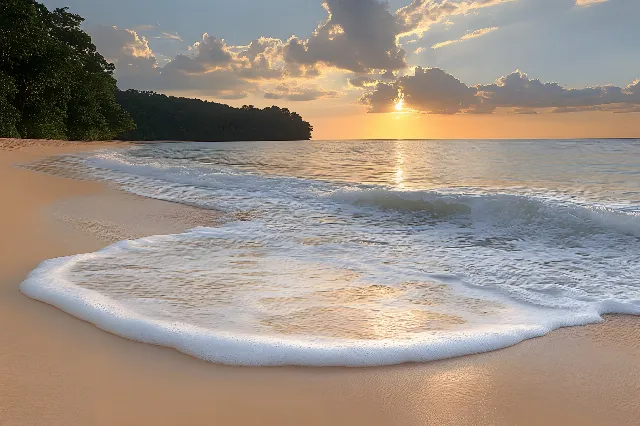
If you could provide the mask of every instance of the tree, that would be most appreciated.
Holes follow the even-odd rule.
[[[15,97],[16,89],[14,79],[0,71],[0,135],[5,135],[8,137],[20,137],[16,127],[20,118],[20,115],[13,105],[13,100]]]
[[[70,12],[65,8],[50,11],[43,5],[33,0],[3,0],[0,4],[0,136],[19,136],[27,138],[90,140],[111,139],[135,127],[130,115],[116,103],[116,82],[113,76],[114,66],[106,61],[97,51],[89,35],[80,28],[83,18]]]
[[[154,140],[199,141],[296,140],[306,140],[311,138],[312,126],[299,115],[286,109],[273,106],[261,109],[251,105],[245,105],[240,108],[234,108],[227,105],[195,99],[182,98],[147,92],[128,90],[117,94],[117,100],[121,107],[130,112],[137,124],[137,129],[123,134],[121,138],[125,140]]]

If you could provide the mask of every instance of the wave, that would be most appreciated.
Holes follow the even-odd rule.
[[[629,208],[563,199],[553,194],[497,191],[484,188],[445,188],[441,190],[402,190],[386,186],[239,171],[221,162],[208,164],[206,146],[195,160],[188,153],[171,157],[136,156],[136,150],[114,150],[67,159],[75,174],[113,182],[134,194],[206,208],[246,213],[244,222],[230,221],[220,228],[199,228],[176,236],[156,236],[116,244],[98,252],[45,261],[21,285],[22,292],[122,337],[173,348],[205,360],[234,365],[368,366],[427,361],[503,348],[561,327],[598,322],[605,313],[640,314],[640,290],[636,270],[640,232],[640,213]],[[379,331],[375,340],[354,329],[359,318],[365,330]],[[341,337],[326,336],[323,322],[337,329]],[[192,297],[187,302],[176,302],[185,295]]]
[[[207,361],[231,365],[254,366],[279,366],[284,365],[365,367],[430,361],[495,350],[513,345],[530,338],[541,336],[560,327],[581,325],[602,321],[598,312],[542,311],[538,316],[539,323],[480,327],[473,331],[452,331],[409,340],[310,340],[245,334],[212,330],[184,322],[158,320],[139,313],[103,294],[74,284],[69,278],[72,269],[80,262],[100,256],[115,255],[124,250],[135,250],[136,242],[123,241],[98,252],[49,260],[44,262],[35,269],[20,286],[20,291],[28,297],[50,304],[76,317],[91,323],[101,329],[134,341],[169,347]],[[139,241],[149,242],[158,237],[151,237]]]
[[[372,207],[382,211],[415,214],[437,220],[471,219],[479,223],[498,226],[534,226],[562,228],[566,227],[577,232],[598,232],[605,230],[640,237],[640,212],[625,206],[619,208],[593,203],[564,200],[557,195],[506,193],[477,188],[466,188],[458,190],[402,190],[385,187],[326,182],[288,176],[266,176],[248,172],[239,172],[226,166],[204,167],[193,165],[186,166],[177,160],[139,158],[132,156],[128,150],[107,150],[87,159],[83,166],[89,165],[94,176],[100,179],[113,180],[123,185],[126,189],[139,195],[208,208],[219,208],[223,210],[238,210],[225,203],[225,196],[235,197],[238,201],[254,199],[256,204],[266,199],[277,200],[286,197],[306,198],[308,202],[327,199],[360,207]],[[218,205],[212,204],[209,192],[202,193],[204,189],[218,192]]]
[[[409,191],[390,189],[355,189],[337,190],[331,195],[331,199],[363,207],[374,207],[382,210],[414,214],[419,213],[429,218],[445,220],[472,219],[477,223],[498,226],[539,226],[539,229],[563,227],[576,232],[598,232],[604,230],[640,237],[640,213],[633,211],[616,210],[610,207],[562,202],[537,197],[513,194],[498,194],[477,190],[475,194],[431,191]]]

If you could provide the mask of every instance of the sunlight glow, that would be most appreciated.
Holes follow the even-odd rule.
[[[404,98],[402,97],[400,98],[399,98],[395,105],[395,110],[398,111],[403,111],[404,105]]]
[[[404,143],[400,141],[395,141],[395,168],[394,179],[396,187],[400,188],[404,188],[405,173],[404,175],[405,160]]]

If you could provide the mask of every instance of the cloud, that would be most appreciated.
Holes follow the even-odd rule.
[[[282,41],[275,39],[262,38],[253,41],[247,46],[240,47],[227,45],[225,40],[210,36],[205,33],[201,41],[193,44],[190,48],[190,53],[178,55],[167,63],[161,73],[160,90],[196,91],[223,99],[235,99],[247,97],[247,93],[256,93],[261,91],[261,82],[280,79],[288,75],[282,59]]]
[[[414,35],[420,36],[431,28],[434,24],[442,22],[447,22],[450,17],[458,15],[463,15],[479,9],[490,7],[518,0],[465,0],[457,2],[453,2],[445,0],[413,0],[410,4],[398,10],[395,15],[397,22],[401,29],[398,35],[400,37],[406,37]]]
[[[395,81],[394,71],[407,69],[406,53],[399,43],[399,37],[408,32],[420,33],[425,27],[425,23],[441,19],[445,22],[450,16],[501,3],[510,0],[465,0],[454,3],[447,0],[413,0],[410,5],[395,12],[390,11],[388,1],[372,0],[323,0],[322,4],[327,12],[327,18],[319,24],[310,37],[304,39],[293,36],[286,40],[262,37],[244,46],[228,45],[225,40],[206,34],[189,48],[189,52],[167,58],[155,55],[151,50],[146,39],[133,30],[114,27],[97,27],[93,33],[97,47],[108,59],[116,64],[116,76],[120,87],[164,91],[196,91],[204,96],[230,98],[251,93],[263,93],[291,100],[308,100],[334,96],[335,92],[315,88],[311,83],[299,84],[303,80],[312,81],[332,69],[356,74],[349,86],[371,89],[379,81]],[[266,90],[262,88],[277,80],[299,87],[289,93]],[[178,33],[162,32],[154,38],[182,41]],[[144,25],[137,28],[144,32],[158,27]],[[357,79],[365,76],[373,76],[368,83]],[[159,66],[157,58],[162,58],[163,66]],[[421,12],[428,12],[429,17],[421,16]]]
[[[194,43],[189,50],[196,52],[196,56],[189,59],[200,64],[205,68],[225,67],[233,62],[234,58],[232,53],[228,48],[224,40],[220,40],[215,37],[210,36],[205,32],[202,37],[202,41]]]
[[[581,88],[565,88],[556,83],[544,83],[536,79],[531,79],[524,73],[517,71],[502,77],[492,84],[469,87],[451,75],[438,68],[424,69],[417,67],[414,75],[402,77],[391,83],[378,84],[374,89],[367,92],[361,97],[360,102],[368,106],[370,112],[390,112],[399,97],[403,96],[406,108],[433,114],[451,114],[464,113],[487,114],[492,113],[499,109],[507,109],[519,114],[529,114],[548,111],[559,113],[590,111],[636,112],[640,106],[640,80],[622,88],[610,85]]]
[[[163,32],[158,36],[153,37],[156,39],[166,39],[170,40],[183,41],[181,37],[176,33],[171,33]]]
[[[114,27],[100,26],[89,30],[95,44],[104,57],[116,65],[116,78],[121,89],[135,88],[141,90],[186,90],[197,91],[205,95],[224,97],[239,96],[251,89],[250,84],[235,73],[232,68],[234,57],[229,52],[223,40],[216,39],[205,34],[200,42],[195,43],[191,48],[192,54],[189,56],[180,54],[173,58],[163,67],[158,66],[157,58],[150,48],[146,38],[138,35],[136,31]]]
[[[425,69],[417,67],[412,75],[404,75],[407,68],[406,53],[400,44],[403,37],[412,36],[406,44],[413,42],[435,23],[446,24],[453,17],[516,0],[415,0],[394,12],[389,9],[389,2],[377,0],[323,0],[328,16],[307,39],[292,36],[286,40],[262,37],[240,46],[230,45],[223,39],[205,34],[185,52],[168,59],[165,66],[160,66],[146,39],[133,30],[114,27],[98,27],[91,31],[99,51],[115,64],[119,87],[163,91],[190,91],[202,96],[236,100],[255,94],[270,99],[306,101],[338,96],[337,92],[318,85],[324,73],[341,72],[349,88],[361,91],[360,102],[368,106],[370,112],[388,112],[402,96],[407,108],[433,114],[488,113],[505,108],[520,114],[539,112],[544,109],[560,113],[591,109],[624,112],[635,110],[640,104],[640,86],[637,82],[625,88],[606,86],[578,89],[566,89],[556,83],[543,83],[517,71],[487,85],[469,86],[439,68]],[[433,45],[434,49],[476,38],[497,30],[497,26],[488,26],[469,33],[457,39],[444,41]],[[156,37],[171,40],[182,40],[178,34],[164,32]],[[596,0],[577,0],[576,4],[583,5],[600,2]],[[421,47],[413,46],[413,53],[419,54]]]
[[[498,30],[498,27],[488,27],[490,28],[485,28],[473,31],[473,32],[466,34],[458,39],[445,41],[432,45],[432,49],[437,49],[449,45],[462,42],[471,39],[475,38],[480,37],[496,30]]]
[[[603,3],[609,0],[576,0],[576,6],[587,6],[599,3]]]
[[[155,25],[147,24],[140,24],[142,25],[137,25],[132,28],[136,31],[148,31],[153,29],[157,27]]]
[[[284,43],[279,39],[263,37],[252,41],[248,46],[228,46],[224,40],[218,39],[205,33],[200,41],[190,47],[190,55],[179,54],[166,65],[164,69],[177,69],[189,74],[205,74],[215,72],[232,72],[240,78],[249,81],[256,81],[287,78],[313,78],[319,76],[320,72],[316,65],[290,64],[284,60]]]
[[[475,86],[484,106],[491,109],[500,108],[567,108],[576,109],[634,102],[633,88],[630,86],[624,89],[610,85],[582,88],[583,89],[565,88],[556,83],[544,83],[536,79],[530,79],[524,72],[516,71],[506,76],[502,77],[492,84]]]
[[[140,37],[134,30],[124,29],[120,29],[115,26],[99,26],[90,30],[94,43],[103,56],[115,62],[126,57],[137,58],[151,58],[153,54],[145,37]]]
[[[237,56],[239,60],[244,61],[245,64],[242,70],[242,74],[245,78],[252,79],[274,79],[287,77],[292,78],[313,78],[320,75],[320,69],[315,65],[295,64],[287,63],[284,58],[284,42],[279,39],[262,37],[253,41],[246,47],[235,47],[239,49]]]
[[[640,103],[640,79],[638,79],[624,88],[624,92],[628,94],[634,101]]]
[[[381,83],[376,86],[375,90],[364,94],[360,102],[368,106],[371,112],[388,112],[393,110],[398,99],[403,96],[406,107],[420,111],[437,114],[454,114],[470,108],[476,103],[476,90],[467,86],[456,78],[437,68],[425,69],[417,67],[413,76],[402,77],[393,83]]]
[[[295,85],[280,84],[271,91],[264,93],[264,99],[285,99],[291,101],[308,101],[326,98],[333,98],[337,97],[338,93],[334,91],[330,91],[324,90],[316,86],[312,87],[303,87],[293,84]]]
[[[116,64],[116,77],[125,81],[125,86],[146,89],[153,79],[159,76],[159,70],[157,60],[150,48],[147,39],[138,35],[134,30],[122,29],[115,26],[99,26],[88,29],[98,50],[108,61]]]
[[[311,37],[305,40],[293,36],[286,43],[284,51],[285,59],[288,63],[314,65],[320,63],[340,69],[360,73],[375,70],[400,70],[407,67],[406,53],[399,43],[399,38],[414,35],[419,36],[435,23],[448,21],[450,16],[465,14],[477,9],[493,6],[516,0],[466,0],[455,3],[447,0],[414,0],[408,5],[392,13],[387,2],[381,2],[377,0],[326,0],[322,3],[328,13],[328,18],[318,26]],[[468,38],[480,36],[494,29],[480,30],[486,32],[474,34]]]
[[[399,87],[404,95],[405,104],[421,110],[439,114],[454,114],[472,106],[475,100],[475,90],[466,86],[465,84],[451,75],[437,68],[429,69],[423,69],[417,66],[414,77],[408,76],[404,77],[399,80]]]
[[[322,3],[329,15],[326,21],[320,24],[309,39],[302,40],[294,36],[288,40],[285,47],[285,60],[290,63],[310,65],[321,63],[341,69],[356,72],[364,72],[371,69],[396,70],[406,68],[405,52],[397,43],[396,35],[402,30],[395,17],[388,9],[388,2],[381,3],[376,0],[326,0]]]
[[[535,115],[539,113],[539,112],[533,109],[521,108],[516,108],[512,111],[516,114],[527,115]]]
[[[395,105],[401,97],[401,93],[398,86],[394,83],[378,82],[374,89],[364,94],[360,99],[360,103],[369,106],[369,113],[385,113],[395,111]]]
[[[357,88],[374,87],[376,86],[378,82],[379,81],[374,78],[370,77],[355,77],[357,78],[353,78],[349,79],[349,85],[352,87]]]
[[[244,92],[232,92],[224,93],[225,92],[218,94],[217,98],[227,100],[235,100],[244,99],[248,97],[250,93]]]

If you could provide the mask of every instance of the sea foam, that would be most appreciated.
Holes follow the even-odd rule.
[[[351,339],[315,339],[311,336],[277,336],[257,333],[251,334],[212,329],[183,322],[156,319],[140,313],[96,291],[76,285],[68,279],[69,271],[80,262],[130,249],[132,242],[123,241],[98,252],[49,260],[44,262],[30,274],[20,287],[22,293],[32,298],[52,305],[103,330],[131,340],[174,348],[179,351],[208,361],[232,365],[259,366],[297,365],[304,366],[341,366],[358,367],[429,361],[494,350],[513,345],[527,339],[543,335],[556,328],[586,324],[600,321],[599,312],[581,313],[541,311],[536,314],[538,324],[493,324],[475,327],[471,330],[415,335],[410,339],[361,340]],[[621,306],[608,306],[617,312]],[[631,314],[638,311],[625,307]]]

